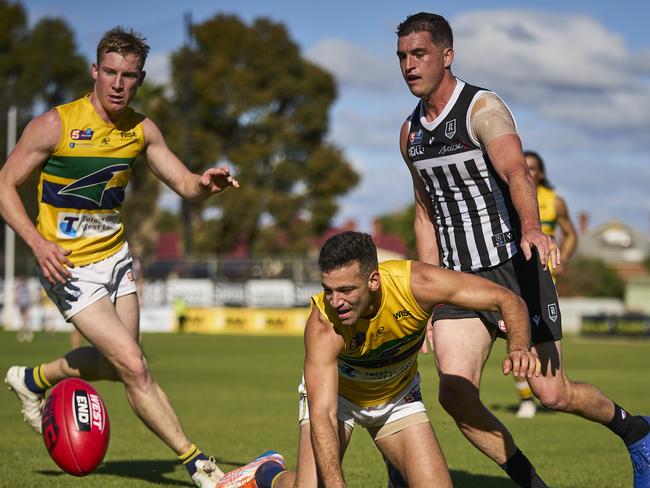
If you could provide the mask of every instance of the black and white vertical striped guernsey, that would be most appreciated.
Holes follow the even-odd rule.
[[[434,208],[441,267],[462,271],[476,271],[492,267],[507,261],[516,253],[519,230],[519,220],[512,203],[508,187],[497,175],[487,155],[469,129],[469,117],[473,104],[479,96],[488,91],[457,79],[457,85],[452,96],[444,109],[434,121],[427,123],[421,101],[409,118],[410,124],[407,141],[407,149],[410,162],[423,181]]]

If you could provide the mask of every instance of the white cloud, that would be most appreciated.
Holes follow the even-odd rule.
[[[456,54],[454,73],[468,81],[498,91],[515,112],[525,148],[538,149],[546,160],[551,178],[568,202],[572,215],[587,209],[594,224],[613,218],[620,218],[645,231],[650,207],[646,194],[650,176],[646,153],[650,119],[650,49],[634,52],[621,36],[587,15],[536,12],[521,10],[468,12],[450,20],[454,29]],[[309,56],[336,76],[340,84],[340,98],[333,116],[333,139],[361,164],[363,181],[352,193],[343,199],[340,218],[356,216],[367,225],[373,217],[405,207],[412,199],[410,181],[397,150],[397,130],[415,104],[400,76],[394,53],[380,53],[346,41],[330,39],[322,42],[309,52]]]
[[[164,85],[170,82],[170,53],[166,52],[161,52],[150,55],[147,59],[145,65],[146,76],[147,80],[156,84]]]
[[[650,106],[650,83],[641,73],[650,71],[650,53],[636,54],[631,52],[621,36],[608,31],[594,19],[585,15],[502,10],[498,11],[475,11],[461,15],[454,20],[456,57],[455,70],[461,77],[467,76],[469,80],[483,80],[489,87],[499,91],[505,99],[534,108],[544,115],[566,123],[572,123],[594,130],[612,129],[619,130],[642,126],[650,127],[650,112],[644,108]]]
[[[321,41],[310,49],[305,55],[308,59],[327,70],[335,76],[339,83],[353,85],[376,90],[395,88],[403,83],[394,54],[390,64],[386,62],[385,56],[380,56],[361,46],[340,38],[329,38]]]

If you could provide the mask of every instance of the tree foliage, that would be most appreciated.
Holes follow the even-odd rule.
[[[91,80],[87,63],[78,51],[72,30],[62,20],[43,18],[30,31],[27,21],[27,14],[20,3],[0,0],[0,153],[3,163],[7,153],[7,114],[10,107],[15,106],[17,110],[17,137],[36,111],[48,110],[54,105],[70,101],[90,88]],[[37,213],[37,175],[33,174],[21,187],[19,192],[28,214],[34,221]],[[19,238],[16,242],[16,267],[18,272],[29,273],[33,267],[31,252]],[[0,236],[4,241],[4,226],[1,226]]]
[[[392,234],[400,236],[407,245],[411,257],[417,258],[417,252],[414,232],[413,227],[415,216],[415,205],[412,204],[405,208],[389,214],[384,215],[379,218],[383,231],[387,234]]]
[[[607,267],[601,259],[579,256],[570,261],[565,271],[558,279],[557,286],[559,296],[566,296],[603,297],[611,297],[622,298],[624,294],[624,283],[618,274],[613,270]]]
[[[338,210],[336,199],[355,186],[359,178],[338,149],[324,140],[328,130],[328,111],[336,96],[336,87],[331,75],[301,57],[300,51],[283,26],[266,19],[257,19],[249,27],[235,16],[218,15],[193,27],[195,45],[182,47],[172,58],[176,113],[181,116],[165,124],[173,135],[168,142],[194,171],[200,172],[217,162],[230,164],[243,186],[236,191],[229,191],[207,201],[206,205],[215,207],[217,218],[201,221],[198,208],[185,207],[184,221],[191,224],[196,251],[226,251],[242,240],[249,243],[253,250],[305,250],[307,245],[307,237],[324,231]]]

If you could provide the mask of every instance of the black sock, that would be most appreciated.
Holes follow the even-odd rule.
[[[613,418],[606,426],[613,432],[618,435],[622,439],[626,446],[630,445],[644,437],[650,433],[650,425],[644,417],[638,415],[632,416],[618,405],[614,403],[615,409],[615,413]]]
[[[539,476],[530,462],[522,452],[518,448],[514,455],[503,464],[500,465],[501,467],[516,484],[523,488],[549,488]]]

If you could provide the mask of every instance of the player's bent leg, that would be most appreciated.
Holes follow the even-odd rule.
[[[535,395],[546,408],[564,412],[573,413],[592,421],[606,424],[614,417],[614,403],[594,386],[590,384],[573,382],[568,379],[563,367],[561,341],[543,343],[534,345],[533,349],[540,359],[542,366],[540,377],[534,376],[528,379],[531,389]]]
[[[425,412],[413,415],[426,421],[411,425],[387,436],[376,439],[376,443],[381,452],[391,465],[398,469],[405,479],[409,488],[446,487],[452,487],[450,474],[443,454],[436,437]]]
[[[82,333],[106,358],[116,370],[121,380],[125,384],[128,400],[133,410],[150,429],[178,454],[184,453],[191,445],[184,433],[179,420],[161,388],[154,382],[139,345],[131,330],[121,322],[113,305],[107,296],[78,313],[73,318],[74,324]]]
[[[630,414],[606,396],[593,385],[573,382],[568,379],[562,366],[562,357],[561,342],[540,343],[534,346],[542,364],[542,373],[540,377],[534,377],[529,379],[532,390],[545,407],[576,414],[588,420],[601,423],[622,439],[629,452],[634,472],[634,488],[650,488],[650,417]]]
[[[436,321],[433,328],[433,336],[436,355],[436,362],[440,379],[439,392],[439,400],[441,405],[453,418],[466,438],[477,448],[500,465],[504,463],[515,453],[516,449],[513,439],[505,427],[495,416],[490,413],[480,400],[479,387],[482,370],[492,347],[492,335],[478,318],[443,320]]]

